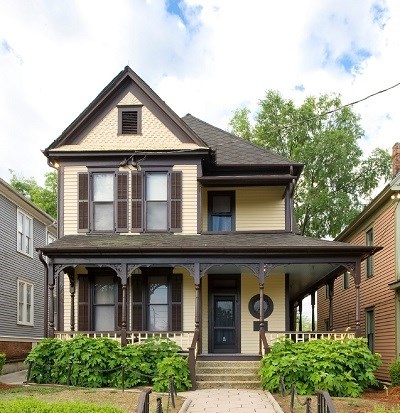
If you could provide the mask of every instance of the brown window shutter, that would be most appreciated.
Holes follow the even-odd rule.
[[[79,277],[78,290],[78,331],[90,331],[89,322],[89,277],[80,275]]]
[[[138,275],[136,274],[131,277],[132,285],[132,331],[144,331],[144,316],[143,293],[143,275]]]
[[[117,199],[116,206],[117,225],[116,232],[128,232],[128,173],[124,172],[117,172],[117,192],[116,201]]]
[[[132,172],[132,232],[143,232],[143,199],[142,201],[143,193],[143,174],[140,172]]]
[[[171,331],[182,331],[182,275],[172,275],[171,280]]]
[[[170,228],[171,232],[182,232],[182,172],[178,171],[173,171],[170,175],[170,192],[171,196],[170,207]]]
[[[89,230],[89,173],[78,173],[78,232],[88,232]]]
[[[122,117],[122,124],[121,128],[122,134],[138,134],[139,127],[138,122],[139,121],[138,116],[138,111],[134,110],[135,111],[123,111],[121,115]]]

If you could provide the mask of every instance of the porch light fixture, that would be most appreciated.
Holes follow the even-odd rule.
[[[397,191],[391,195],[391,199],[394,200],[395,200],[399,201],[400,199],[400,191]]]

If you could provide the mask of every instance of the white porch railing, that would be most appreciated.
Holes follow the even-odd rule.
[[[186,350],[191,346],[194,334],[194,331],[174,332],[163,332],[141,331],[126,331],[127,344],[139,344],[150,338],[167,338],[173,341],[184,350]],[[77,336],[83,336],[95,338],[105,337],[121,341],[121,331],[56,331],[53,336],[63,340],[67,340]]]
[[[286,338],[291,340],[295,342],[303,342],[307,341],[323,339],[338,340],[342,340],[355,337],[355,333],[348,331],[325,331],[321,332],[315,331],[310,332],[288,331],[266,331],[265,334],[270,347],[276,340]]]

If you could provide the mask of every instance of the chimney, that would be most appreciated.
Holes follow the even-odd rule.
[[[400,171],[400,143],[396,142],[398,143],[395,143],[392,149],[392,176],[393,178],[397,176]]]

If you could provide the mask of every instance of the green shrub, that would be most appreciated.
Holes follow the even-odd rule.
[[[187,390],[191,388],[190,375],[188,363],[187,359],[177,355],[173,355],[165,358],[158,363],[157,368],[156,374],[154,380],[154,390],[160,392],[167,392],[169,389],[169,381],[171,376],[175,377],[174,378],[176,391],[183,391]]]
[[[32,364],[30,380],[37,383],[47,383],[70,384],[85,387],[122,387],[122,374],[121,367],[124,366],[125,378],[125,387],[129,388],[139,385],[152,384],[157,370],[157,365],[165,358],[176,354],[182,349],[174,342],[165,338],[148,339],[142,344],[129,345],[121,348],[120,344],[116,341],[108,338],[101,338],[95,339],[82,336],[78,336],[70,340],[63,341],[56,339],[45,339],[31,351],[26,360]]]
[[[18,399],[11,401],[6,401],[0,402],[0,413],[74,413],[123,413],[123,411],[117,408],[110,406],[101,406],[89,403],[73,402],[61,402],[53,403],[41,401],[33,399]]]
[[[365,339],[358,338],[345,340],[316,340],[303,343],[294,343],[288,340],[273,344],[271,353],[263,357],[260,370],[263,387],[271,391],[278,391],[280,377],[284,377],[285,384],[288,388],[294,383],[299,394],[313,394],[316,389],[328,390],[332,396],[357,397],[369,386],[376,384],[374,373],[380,363],[380,355],[370,353]]]
[[[389,369],[389,373],[391,380],[392,385],[400,385],[400,359],[398,360],[397,360],[391,364]]]
[[[182,350],[175,342],[167,338],[162,338],[159,337],[155,338],[148,339],[142,344],[140,344],[142,351],[143,362],[148,363],[151,372],[155,372],[158,364],[162,360],[175,354]]]
[[[1,375],[2,371],[6,358],[6,355],[4,353],[0,353],[0,373]]]
[[[26,358],[26,362],[32,366],[30,376],[30,380],[39,384],[48,383],[53,383],[53,373],[57,350],[65,343],[58,339],[52,339],[48,338],[42,340],[39,344],[35,346]]]
[[[68,384],[68,375],[70,375],[70,384],[78,386],[95,388],[108,386],[110,382],[115,382],[115,375],[120,375],[121,373],[118,367],[122,365],[121,348],[117,341],[107,338],[99,338],[95,339],[82,336],[78,336],[70,340],[66,341],[56,350],[56,357],[54,365],[53,378],[58,384]]]

